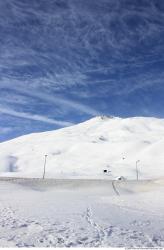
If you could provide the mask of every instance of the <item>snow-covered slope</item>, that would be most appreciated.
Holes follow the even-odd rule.
[[[44,156],[47,155],[46,172],[46,177],[67,178],[109,178],[113,179],[117,176],[123,176],[129,179],[136,179],[136,161],[138,161],[139,179],[164,177],[164,119],[138,117],[122,119],[123,118],[101,117],[96,117],[92,119],[80,124],[66,128],[53,131],[26,135],[0,144],[0,176],[5,176],[42,177],[44,162]],[[103,173],[103,170],[107,170],[107,173]]]

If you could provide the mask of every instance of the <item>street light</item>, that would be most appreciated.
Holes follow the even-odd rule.
[[[43,176],[43,180],[45,177],[45,172],[46,164],[47,156],[49,155],[45,155],[44,165]]]
[[[136,163],[136,169],[137,181],[139,176],[138,173],[139,175],[138,170],[138,164],[140,161],[141,160],[137,160]]]

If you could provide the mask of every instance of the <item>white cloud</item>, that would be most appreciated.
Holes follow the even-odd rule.
[[[83,1],[63,1],[65,8],[58,8],[55,1],[45,2],[46,9],[40,4],[31,4],[28,2],[13,0],[0,1],[0,6],[2,10],[12,10],[12,16],[9,12],[2,11],[0,18],[4,30],[8,29],[12,31],[13,27],[13,23],[18,23],[21,36],[14,35],[17,30],[17,24],[14,28],[14,32],[8,33],[11,43],[6,42],[6,36],[2,36],[0,66],[1,77],[0,88],[9,88],[10,99],[6,93],[1,103],[10,103],[24,106],[33,99],[34,104],[39,99],[46,104],[51,104],[55,108],[48,112],[51,114],[55,113],[66,114],[72,112],[76,114],[85,114],[93,116],[97,115],[101,113],[85,103],[94,103],[100,100],[95,97],[104,97],[108,95],[126,95],[136,91],[138,89],[147,88],[152,85],[158,84],[163,82],[163,76],[155,74],[154,78],[150,76],[148,70],[144,75],[139,69],[159,58],[163,55],[163,42],[158,42],[158,37],[163,34],[164,15],[160,9],[151,0],[139,5],[129,1],[124,5],[121,0]],[[155,42],[155,46],[143,53],[141,48],[135,52],[137,46],[142,45],[143,49],[149,47],[151,41]],[[31,17],[36,17],[36,24],[31,25]],[[70,93],[75,98],[69,99]],[[7,3],[10,8],[4,8]],[[29,39],[25,39],[27,33]],[[101,111],[101,102],[99,108]],[[16,95],[20,92],[20,96]],[[76,93],[78,88],[79,93]],[[21,25],[24,23],[28,25]],[[29,111],[32,113],[36,111]]]
[[[6,114],[9,115],[16,117],[27,119],[43,122],[56,125],[61,126],[68,126],[73,125],[73,123],[65,121],[57,120],[49,118],[44,116],[33,114],[23,112],[19,112],[11,109],[0,106],[0,113]]]
[[[50,94],[51,93],[42,92],[37,88],[36,88],[34,83],[34,86],[31,88],[30,89],[27,85],[23,90],[22,88],[22,84],[18,84],[18,82],[14,82],[14,80],[11,82],[15,84],[10,85],[12,84],[10,82],[8,79],[4,79],[4,81],[1,81],[1,85],[0,88],[8,88],[8,89],[24,95],[29,95],[27,96],[37,98],[47,103],[54,104],[60,107],[72,110],[74,111],[75,110],[82,113],[94,116],[98,115],[101,113],[96,110],[92,108],[88,105],[83,104],[77,101],[71,100],[67,98],[62,97],[62,95]],[[12,100],[16,94],[12,93],[11,102]],[[46,89],[50,90],[49,89],[48,86]]]
[[[12,128],[8,127],[0,127],[0,134],[3,135],[1,134],[6,134],[12,131]]]

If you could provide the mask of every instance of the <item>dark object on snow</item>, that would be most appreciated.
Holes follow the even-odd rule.
[[[107,172],[106,168],[105,170],[103,170],[104,173],[108,173]]]
[[[127,179],[123,176],[119,176],[114,179],[116,180],[125,180]]]
[[[99,140],[103,141],[107,141],[107,140],[104,136],[100,136],[99,139]]]

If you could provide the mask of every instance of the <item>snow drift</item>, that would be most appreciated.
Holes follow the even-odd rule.
[[[102,117],[96,117],[80,124],[58,130],[40,133],[26,135],[6,142],[0,143],[0,176],[36,177],[42,177],[43,172],[44,160],[45,155],[47,155],[46,174],[46,178],[105,178],[112,179],[118,176],[122,176],[128,179],[136,179],[136,160],[138,163],[139,179],[148,179],[162,177],[164,174],[164,156],[163,152],[164,144],[164,119],[138,117],[121,119],[123,118],[100,116]]]

